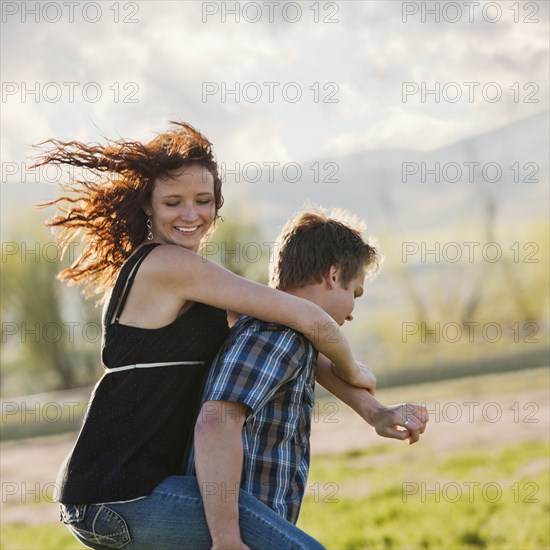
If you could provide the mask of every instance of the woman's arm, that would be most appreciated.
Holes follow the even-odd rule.
[[[356,364],[347,340],[336,322],[321,308],[312,302],[243,278],[193,252],[176,245],[162,245],[153,250],[140,269],[140,274],[147,277],[147,284],[150,291],[163,294],[172,300],[179,299],[183,305],[187,301],[200,302],[231,311],[236,311],[262,320],[287,326],[301,333],[312,342],[316,349],[328,357],[335,365],[338,376],[355,386],[369,387],[372,381]]]

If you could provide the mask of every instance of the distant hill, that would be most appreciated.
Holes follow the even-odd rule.
[[[436,361],[447,369],[461,371],[463,363],[481,364],[491,360],[495,369],[516,368],[521,364],[533,366],[548,349],[546,309],[540,315],[539,345],[512,341],[513,334],[509,326],[515,322],[514,301],[499,298],[519,291],[506,287],[496,265],[484,263],[476,256],[476,264],[424,261],[403,262],[400,248],[403,241],[482,241],[485,236],[483,225],[487,217],[486,205],[493,202],[496,222],[495,239],[511,238],[502,231],[508,228],[519,242],[523,237],[515,234],[517,227],[548,219],[549,198],[549,112],[544,112],[484,134],[475,136],[431,152],[408,150],[376,150],[302,163],[302,179],[292,183],[296,167],[289,168],[286,181],[280,169],[274,169],[274,181],[267,181],[267,168],[263,180],[235,182],[234,176],[227,176],[225,186],[232,217],[260,222],[265,241],[275,240],[279,227],[308,200],[318,204],[348,208],[366,218],[371,232],[380,238],[386,261],[382,276],[370,283],[366,295],[354,312],[355,322],[345,328],[358,357],[367,357],[375,364],[384,364],[389,369],[403,366],[402,322],[415,320],[416,297],[425,307],[429,323],[453,321],[453,303],[463,303],[477,295],[472,290],[481,282],[479,275],[489,264],[491,279],[484,278],[482,291],[485,299],[489,290],[503,289],[497,300],[486,300],[471,319],[485,324],[488,319],[503,323],[505,338],[498,348],[487,342],[472,347],[464,337],[460,349],[446,343],[435,350],[439,355],[430,355],[417,343],[406,348],[421,351],[407,367],[410,371],[432,365]],[[1,185],[1,225],[3,242],[25,237],[14,232],[32,220],[37,221],[53,214],[53,209],[38,212],[34,205],[53,199],[58,192],[53,184],[35,182],[33,175],[27,173],[25,182],[16,173]],[[544,275],[544,251],[541,242],[540,264],[517,263],[514,267],[518,287],[537,288]],[[430,172],[422,178],[422,164],[429,171],[439,165],[439,184]],[[509,242],[502,242],[502,247],[510,259]],[[499,181],[486,181],[495,178],[496,168],[501,170]],[[312,168],[316,169],[319,181],[315,182]],[[234,193],[247,198],[236,201]],[[504,360],[509,356],[515,359],[509,364]],[[457,179],[456,167],[463,172]],[[469,165],[474,172],[470,182]]]
[[[294,183],[295,170],[290,166],[284,178],[281,166],[273,169],[274,179],[270,182],[267,165],[263,167],[261,179],[255,183],[253,169],[237,183],[232,175],[226,177],[226,191],[235,186],[245,190],[268,237],[274,238],[283,222],[308,200],[326,206],[333,205],[350,209],[367,218],[374,233],[400,231],[408,232],[431,231],[452,225],[477,224],[481,219],[481,210],[484,196],[492,196],[497,204],[497,219],[516,223],[548,217],[549,191],[549,112],[545,111],[484,134],[478,135],[431,152],[421,152],[413,150],[377,150],[307,162],[301,164],[302,178]],[[55,186],[45,183],[36,183],[32,175],[26,174],[26,182],[22,183],[20,173],[9,177],[3,174],[1,190],[2,235],[6,234],[13,219],[32,209],[35,204],[56,196]],[[439,184],[429,172],[422,178],[422,166],[427,171],[436,169],[439,162]],[[497,165],[502,172],[498,181],[487,181],[498,177]],[[458,168],[463,174],[455,183]],[[479,163],[479,166],[469,165],[464,163]],[[318,181],[314,182],[315,170]]]
[[[484,134],[473,137],[431,152],[420,152],[412,150],[377,150],[317,161],[320,176],[318,184],[313,181],[313,161],[302,165],[304,180],[292,183],[279,176],[274,182],[247,183],[255,203],[270,234],[307,200],[326,206],[337,206],[351,209],[366,218],[374,232],[399,228],[406,231],[434,230],[453,224],[474,223],[479,218],[484,194],[492,196],[496,202],[498,219],[520,222],[548,217],[549,193],[549,112],[544,112]],[[426,170],[434,170],[439,162],[440,183],[436,183],[433,175],[426,173],[422,180],[422,162]],[[323,182],[323,178],[328,179],[335,167],[337,163],[338,173],[332,177],[339,183]],[[457,182],[457,168],[463,173]]]

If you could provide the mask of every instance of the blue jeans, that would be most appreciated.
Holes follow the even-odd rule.
[[[171,476],[160,483],[150,495],[145,498],[129,502],[119,503],[80,505],[61,505],[61,519],[76,538],[86,546],[98,550],[121,548],[128,550],[147,549],[164,550],[177,549],[210,550],[212,543],[205,516],[201,494],[195,477]],[[239,496],[239,510],[241,538],[253,550],[317,550],[325,548],[294,525],[279,516],[271,509],[251,495],[241,490]]]

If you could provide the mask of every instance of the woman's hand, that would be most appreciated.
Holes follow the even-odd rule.
[[[359,362],[356,362],[357,369],[354,375],[350,376],[338,369],[338,368],[333,362],[332,369],[337,376],[351,385],[365,389],[374,396],[376,385],[376,378],[368,366]]]

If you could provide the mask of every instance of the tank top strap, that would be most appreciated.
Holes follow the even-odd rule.
[[[159,243],[151,243],[143,246],[125,263],[120,272],[111,295],[108,308],[104,320],[104,326],[108,327],[114,315],[115,324],[118,324],[120,316],[122,312],[133,282],[139,268],[141,264],[146,257]]]

